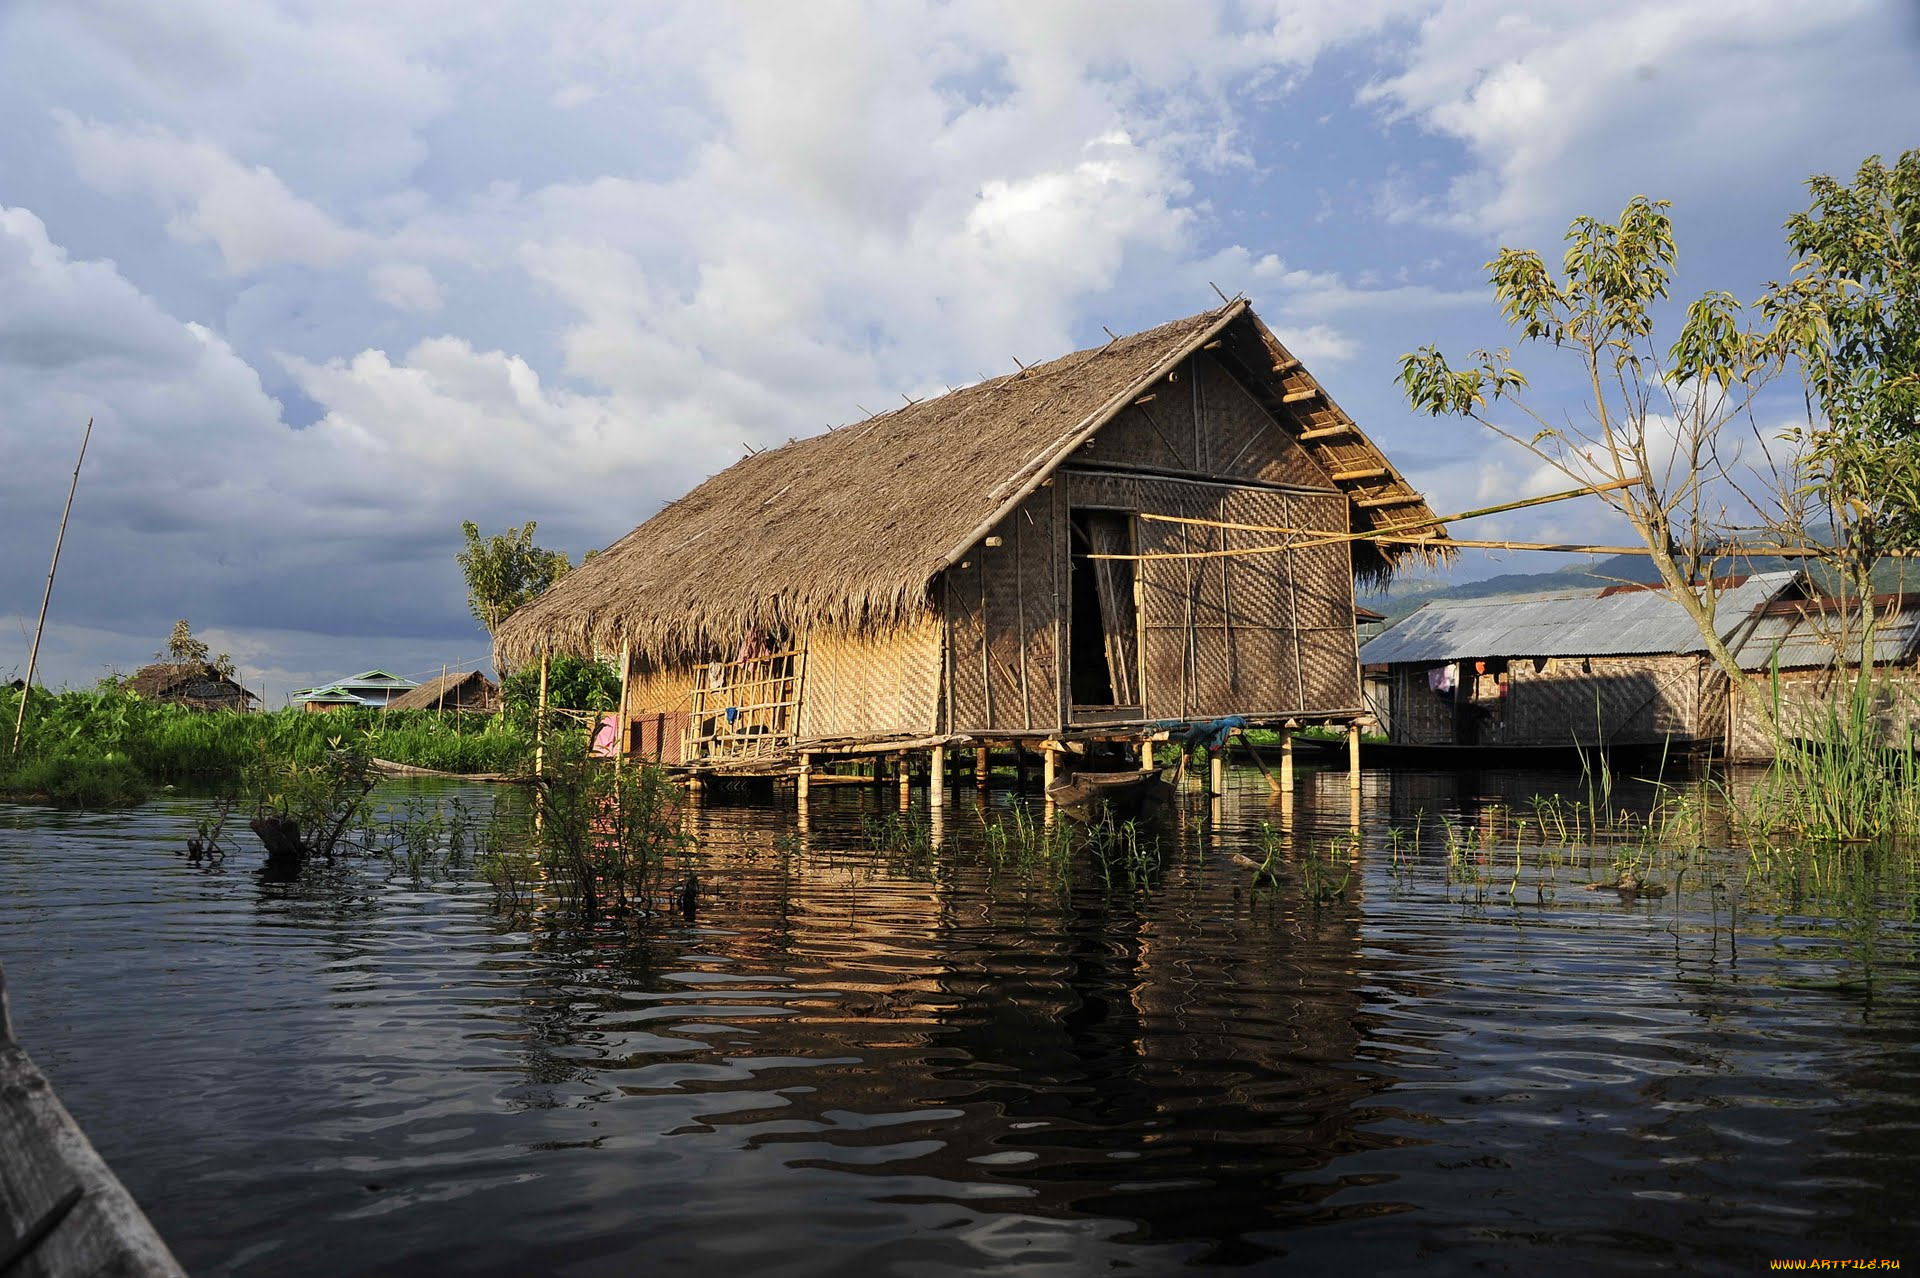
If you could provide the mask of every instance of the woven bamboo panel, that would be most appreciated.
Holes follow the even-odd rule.
[[[1356,708],[1361,705],[1359,669],[1353,624],[1342,626],[1298,629],[1302,682],[1304,690],[1302,709],[1309,712]]]
[[[1179,470],[1196,470],[1196,443],[1190,399],[1183,388],[1175,394],[1171,385],[1165,383],[1153,401],[1124,408],[1085,445],[1074,459],[1087,464],[1111,463],[1133,467]]]
[[[1783,730],[1791,737],[1816,738],[1825,734],[1824,724],[1836,713],[1844,718],[1852,691],[1853,671],[1799,670],[1780,672],[1780,714]],[[1888,749],[1906,750],[1910,732],[1920,737],[1920,675],[1910,668],[1882,672],[1886,681],[1873,695],[1873,715],[1879,738]],[[1770,675],[1750,675],[1745,695],[1737,703],[1729,748],[1730,758],[1753,760],[1770,758],[1773,750],[1761,717],[1762,706],[1772,704],[1773,690]]]
[[[1202,470],[1226,477],[1247,477],[1274,483],[1322,486],[1328,482],[1325,474],[1315,465],[1287,428],[1279,424],[1210,355],[1197,358],[1200,403]]]
[[[801,692],[800,739],[812,739],[931,733],[937,729],[937,702],[940,683],[940,620],[931,614],[914,626],[869,635],[816,632],[809,636]]]
[[[1055,729],[1059,721],[1059,674],[1055,631],[1062,609],[1058,559],[1065,515],[1058,515],[1055,488],[1040,488],[989,533],[1000,545],[976,544],[965,561],[968,567],[949,570],[947,577],[948,662],[952,684],[952,727],[958,731]]]
[[[627,686],[627,705],[635,717],[644,712],[659,712],[685,710],[695,684],[695,670],[690,667],[671,668],[637,668],[632,671]]]
[[[948,645],[947,663],[950,680],[950,727],[959,732],[989,725],[987,692],[979,656],[986,642],[984,599],[982,592],[982,575],[975,560],[968,560],[964,566],[957,565],[945,574]]]

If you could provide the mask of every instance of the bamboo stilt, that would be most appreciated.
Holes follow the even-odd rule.
[[[931,806],[936,809],[943,807],[945,802],[947,755],[946,748],[937,746],[930,751],[929,777],[929,801]]]
[[[1155,749],[1153,741],[1142,741],[1139,746],[1142,771],[1154,771],[1155,755]]]
[[[1361,762],[1360,757],[1361,731],[1358,722],[1348,724],[1347,736],[1349,767],[1349,788],[1357,794],[1361,786]]]
[[[620,667],[621,688],[617,712],[619,716],[616,738],[615,753],[616,769],[622,765],[629,748],[629,736],[631,729],[629,690],[631,679],[631,647],[623,638]]]
[[[1217,798],[1225,793],[1224,778],[1224,753],[1220,750],[1210,751],[1209,786],[1209,793]]]
[[[1294,772],[1295,750],[1293,734],[1293,726],[1290,722],[1283,730],[1281,745],[1279,784],[1279,791],[1290,798],[1294,790]]]
[[[910,798],[911,773],[910,756],[903,752],[896,757],[899,803],[903,809],[908,805]]]
[[[541,658],[538,700],[536,733],[535,776],[544,776],[544,746],[547,724],[550,658],[544,651]]]
[[[990,750],[988,746],[983,745],[976,748],[974,763],[974,780],[977,787],[984,788],[988,786],[990,773]]]
[[[812,763],[812,755],[802,752],[799,757],[799,769],[796,779],[796,797],[803,806],[809,798],[810,778]]]
[[[17,756],[22,738],[25,714],[37,668],[37,656],[41,641],[63,541],[93,423],[91,417],[83,433],[83,438],[57,534],[47,581],[30,651],[30,655],[17,714],[10,754]]]

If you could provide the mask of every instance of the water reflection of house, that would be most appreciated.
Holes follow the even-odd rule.
[[[807,750],[907,750],[961,740],[1144,735],[1152,722],[1240,713],[1255,721],[1347,721],[1363,714],[1354,650],[1353,578],[1383,579],[1404,556],[1445,553],[1441,541],[1421,548],[1342,540],[1347,529],[1434,528],[1427,504],[1243,302],[1238,302],[746,458],[673,504],[508,619],[497,635],[501,660],[523,666],[558,651],[626,653],[634,748],[683,767],[790,769]],[[1333,532],[1280,553],[1250,553],[1285,540],[1284,529]]]
[[[1390,738],[1395,744],[1523,747],[1585,745],[1720,745],[1727,735],[1727,685],[1683,607],[1654,587],[1618,584],[1604,589],[1441,601],[1428,604],[1361,648],[1362,665],[1379,670],[1389,701]],[[1801,594],[1801,579],[1793,572],[1774,572],[1722,581],[1715,622],[1731,647],[1745,643],[1768,606]]]

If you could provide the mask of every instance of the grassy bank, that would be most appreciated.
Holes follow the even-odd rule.
[[[534,748],[531,730],[499,717],[356,709],[313,715],[290,709],[260,714],[205,713],[146,701],[111,688],[50,694],[36,690],[29,704],[21,750],[12,759],[5,754],[21,693],[0,688],[0,798],[34,798],[82,808],[136,803],[161,785],[186,783],[216,785],[237,780],[248,764],[265,757],[301,765],[313,765],[331,751],[348,745],[378,758],[451,772],[512,772],[529,766]]]

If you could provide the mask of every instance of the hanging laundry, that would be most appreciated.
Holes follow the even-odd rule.
[[[1443,696],[1450,696],[1456,687],[1457,677],[1457,666],[1451,663],[1429,669],[1428,676],[1429,687],[1432,691]]]

